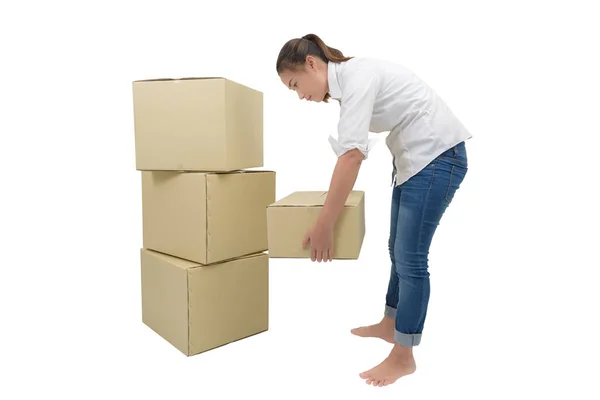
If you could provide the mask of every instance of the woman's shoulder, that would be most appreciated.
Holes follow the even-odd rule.
[[[412,75],[413,71],[398,62],[380,58],[365,56],[354,57],[347,61],[339,63],[337,68],[341,79],[346,78],[352,78],[352,76],[357,74],[362,75],[375,75],[383,77],[403,76]]]
[[[387,62],[377,58],[365,56],[355,56],[344,62],[339,63],[342,67],[346,68],[350,68],[362,66],[373,66]]]

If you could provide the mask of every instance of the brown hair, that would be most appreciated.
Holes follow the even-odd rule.
[[[278,75],[287,70],[296,70],[305,63],[308,55],[318,57],[325,62],[329,61],[338,63],[347,61],[354,57],[346,57],[340,50],[327,46],[316,34],[308,34],[300,38],[292,39],[285,43],[281,50],[277,59],[276,68]],[[326,102],[331,96],[327,93],[324,100]]]

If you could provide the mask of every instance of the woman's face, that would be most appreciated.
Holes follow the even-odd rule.
[[[328,92],[327,67],[326,63],[319,59],[309,55],[304,65],[296,70],[286,70],[280,74],[280,78],[283,84],[290,89],[296,91],[300,100],[321,102]]]

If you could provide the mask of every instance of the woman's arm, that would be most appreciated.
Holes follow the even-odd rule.
[[[334,169],[328,193],[321,213],[319,219],[322,224],[333,227],[335,224],[356,181],[361,164],[364,158],[364,154],[357,149],[353,149],[345,153],[339,157]]]
[[[334,150],[339,156],[332,177],[328,194],[317,222],[306,234],[302,244],[304,249],[310,241],[311,247],[311,257],[313,261],[331,260],[333,256],[333,228],[355,183],[361,163],[366,157],[369,142],[368,137],[374,104],[379,85],[378,76],[371,71],[362,69],[357,69],[351,71],[344,94],[344,99],[341,104],[340,117],[338,124],[338,150]]]
[[[310,242],[311,250],[310,254],[312,261],[331,261],[333,257],[333,233],[334,227],[349,195],[356,181],[361,164],[365,157],[361,151],[357,149],[352,149],[340,156],[335,166],[326,200],[319,217],[316,223],[306,234],[302,243],[304,249]]]

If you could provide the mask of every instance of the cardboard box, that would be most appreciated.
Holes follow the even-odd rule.
[[[136,170],[225,171],[263,167],[263,93],[224,78],[186,78],[176,79],[143,80],[133,82],[133,97],[136,161]]]
[[[275,201],[275,171],[242,171],[226,173],[180,172],[158,171],[142,171],[142,182],[143,247],[202,264],[208,264],[264,251],[268,248],[266,213],[267,206]]]
[[[146,249],[141,249],[142,319],[145,324],[188,357],[253,335],[268,330],[268,256],[263,253],[248,256],[222,263],[205,266]]]
[[[299,191],[292,194],[270,205],[267,210],[268,236],[268,249],[270,258],[310,258],[310,245],[306,249],[302,249],[302,241],[307,231],[317,221],[327,196],[327,192],[319,191]],[[365,233],[364,191],[351,191],[334,229],[334,259],[358,259]]]

